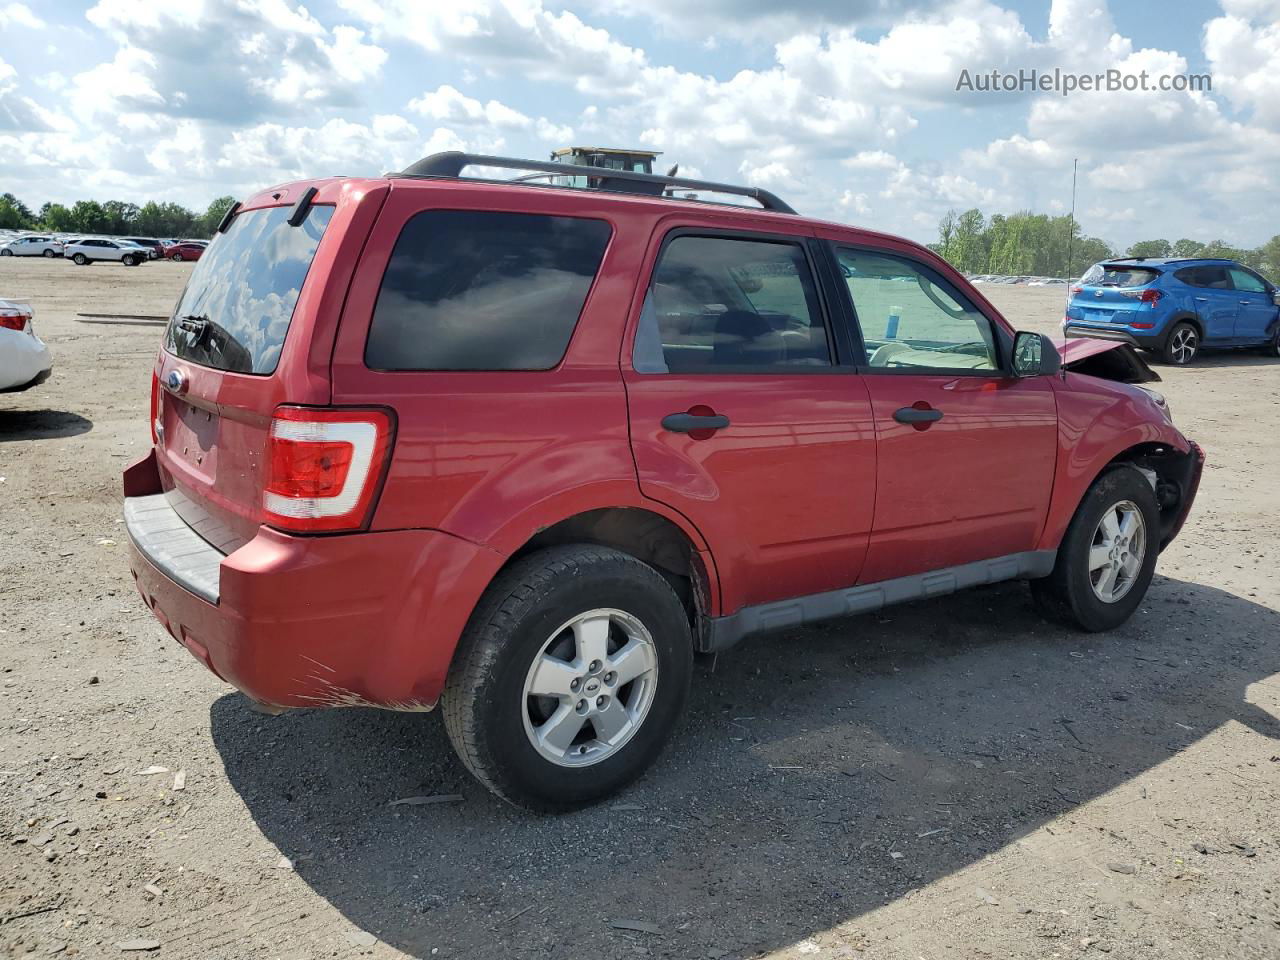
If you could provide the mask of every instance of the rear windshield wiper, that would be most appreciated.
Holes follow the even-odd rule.
[[[199,334],[204,331],[209,322],[208,315],[184,315],[178,319],[178,327],[184,331],[195,334]]]

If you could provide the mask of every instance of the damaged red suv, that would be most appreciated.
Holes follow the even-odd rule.
[[[1154,378],[1128,347],[1077,340],[1065,358],[1047,337],[1016,331],[942,259],[911,241],[804,218],[760,188],[456,153],[435,155],[386,178],[317,180],[272,188],[231,209],[176,305],[153,371],[150,453],[123,476],[132,568],[143,599],[167,630],[214,673],[269,709],[350,706],[441,712],[452,744],[475,777],[510,801],[543,811],[580,807],[616,791],[649,767],[674,729],[689,688],[694,653],[724,650],[745,636],[1002,580],[1026,579],[1044,612],[1089,631],[1113,628],[1133,614],[1151,581],[1158,553],[1177,535],[1196,495],[1203,454],[1175,428],[1161,397],[1136,383]],[[516,181],[462,178],[470,165],[525,171]],[[738,205],[689,198],[730,195]]]

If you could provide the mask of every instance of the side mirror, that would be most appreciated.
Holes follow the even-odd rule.
[[[1025,331],[1015,333],[1013,353],[1013,371],[1015,376],[1021,378],[1056,375],[1061,371],[1062,363],[1060,355],[1052,341],[1043,334]]]
[[[1273,292],[1272,298],[1275,305],[1280,306],[1280,289]]]

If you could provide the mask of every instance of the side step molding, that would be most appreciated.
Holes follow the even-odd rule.
[[[1032,579],[1047,576],[1052,572],[1057,556],[1056,549],[1024,552],[891,580],[743,608],[731,615],[711,619],[699,642],[700,652],[717,652],[728,648],[750,635],[795,627],[815,622],[866,613],[896,604],[948,594],[971,587],[1015,579]]]

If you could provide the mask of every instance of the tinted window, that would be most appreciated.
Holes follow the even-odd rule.
[[[166,347],[183,359],[222,370],[267,375],[276,368],[292,315],[317,247],[335,209],[331,206],[312,206],[301,226],[291,228],[287,221],[293,207],[264,208],[240,213],[232,220],[227,232],[209,246],[197,264],[177,305],[166,336]]]
[[[1230,268],[1230,273],[1235,289],[1239,291],[1261,293],[1267,293],[1267,286],[1260,278],[1245,270],[1237,268]]]
[[[1229,290],[1233,289],[1230,279],[1225,268],[1218,266],[1199,266],[1181,269],[1175,273],[1176,278],[1189,285],[1209,289]]]
[[[990,322],[943,278],[921,264],[886,254],[842,248],[838,250],[840,269],[850,292],[871,368],[925,368],[962,371],[999,369],[998,355]]]
[[[788,372],[831,365],[831,353],[809,266],[802,247],[794,243],[715,237],[678,236],[665,246],[654,272],[642,312],[633,355],[633,368],[642,373],[694,372],[736,367],[773,368]]]
[[[541,370],[555,367],[563,356],[603,256],[611,231],[604,221],[542,215],[461,211],[430,211],[415,215],[402,230],[383,278],[365,351],[367,366],[383,370]]]

